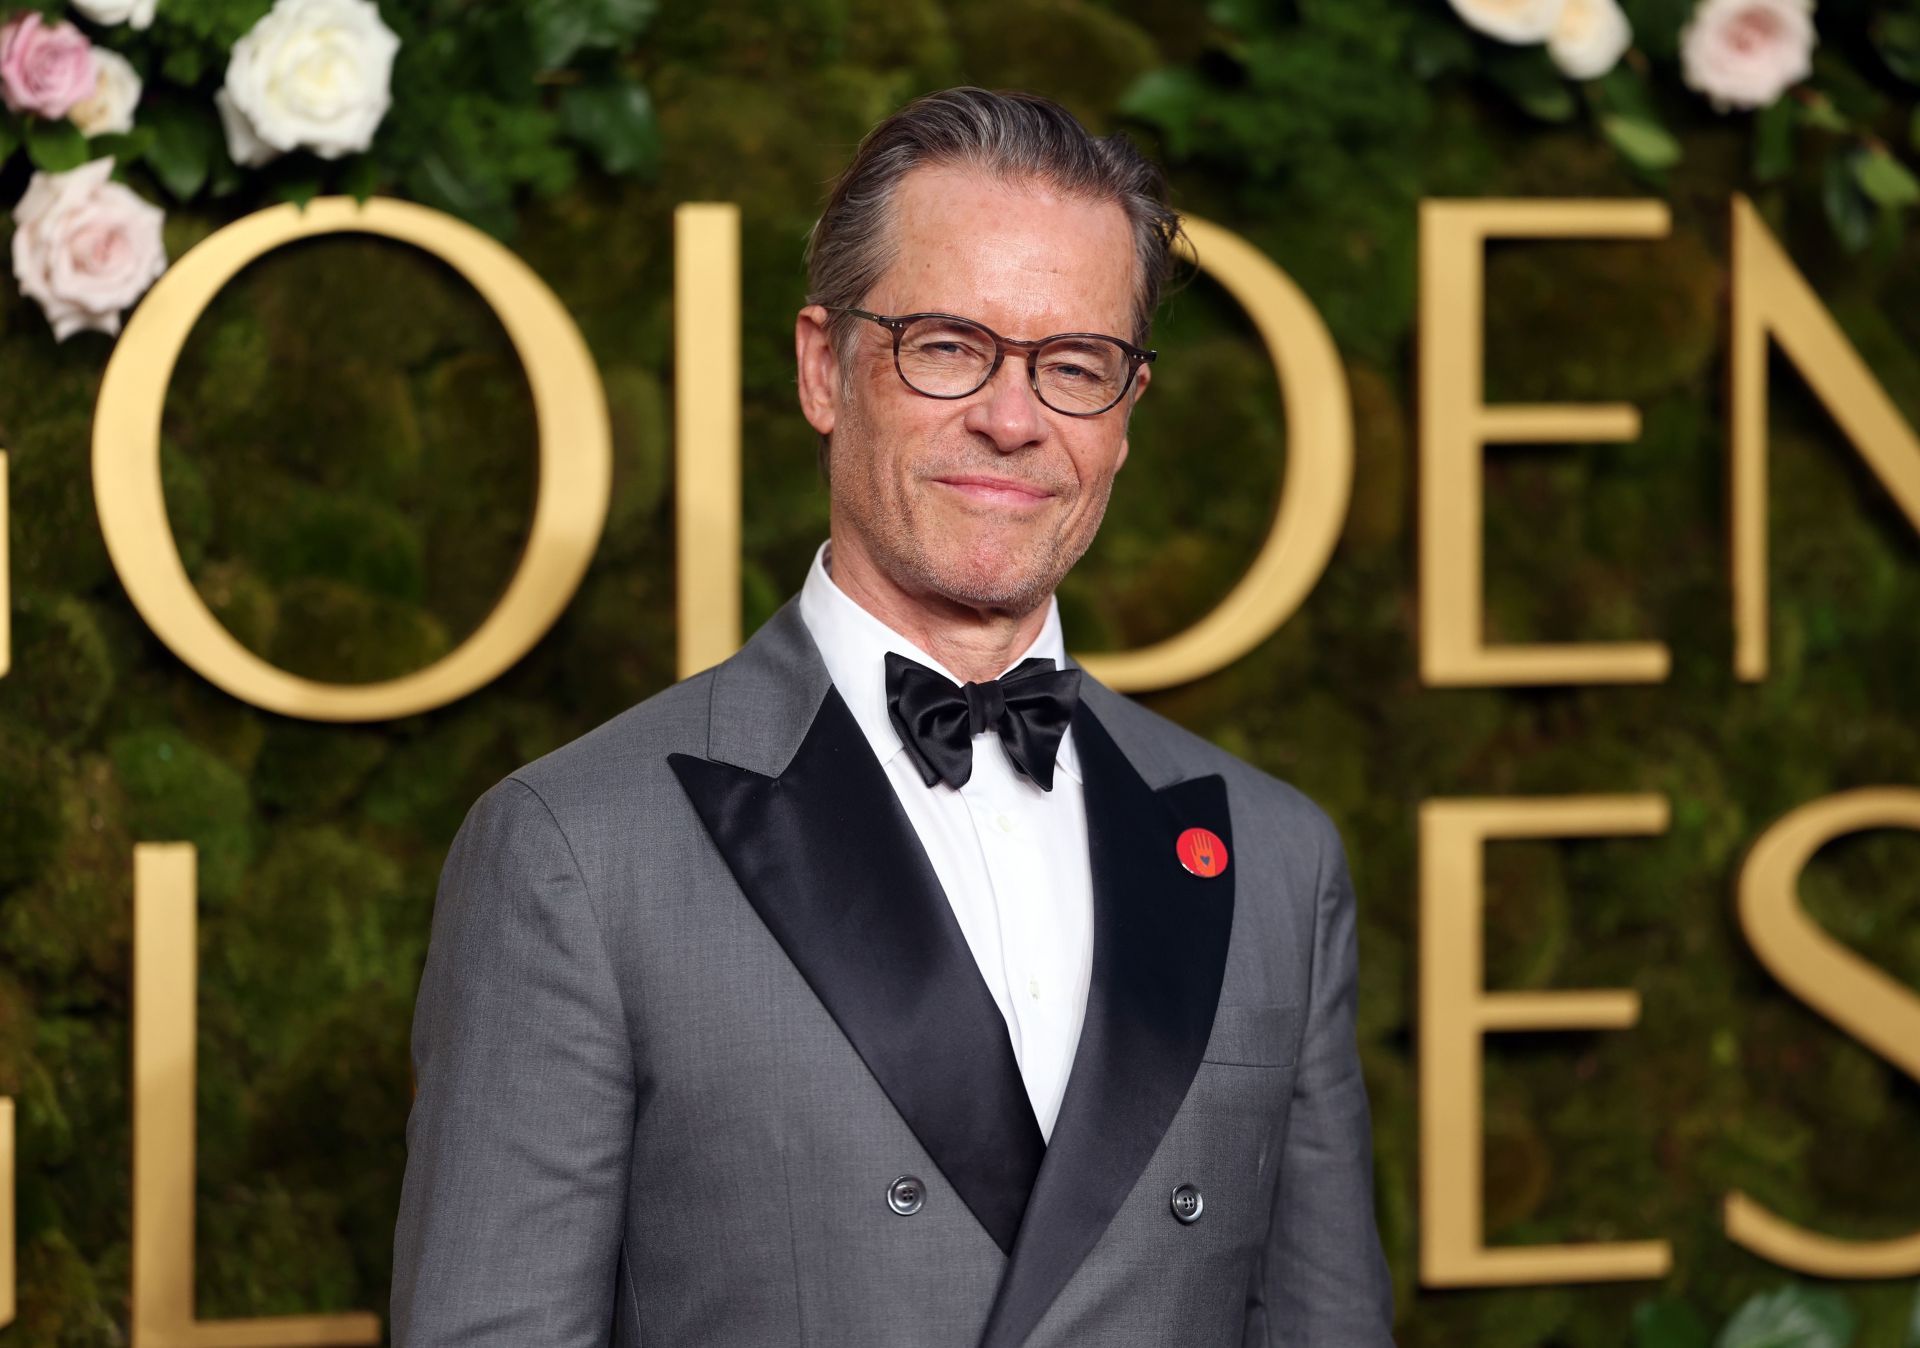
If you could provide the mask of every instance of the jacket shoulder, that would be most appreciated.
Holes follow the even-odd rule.
[[[705,754],[708,745],[713,669],[674,684],[612,716],[570,740],[510,771],[490,792],[516,782],[539,797],[565,828],[570,818],[617,811],[669,785],[677,792],[667,759],[673,753]]]
[[[1217,774],[1224,779],[1241,818],[1262,820],[1263,826],[1305,830],[1323,841],[1339,841],[1337,828],[1323,807],[1295,784],[1255,766],[1138,701],[1090,678],[1085,679],[1083,695],[1101,722],[1157,788],[1190,778]],[[1249,813],[1241,814],[1241,801]]]

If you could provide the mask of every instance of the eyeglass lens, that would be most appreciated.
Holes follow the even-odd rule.
[[[984,382],[993,363],[995,343],[987,331],[974,324],[947,318],[917,319],[901,332],[898,350],[898,367],[905,381],[917,391],[935,396],[956,397],[972,392]],[[1100,411],[1120,397],[1132,368],[1126,352],[1113,342],[1097,337],[1066,337],[1047,343],[1036,352],[1035,373],[1041,400],[1057,410],[1071,413]]]

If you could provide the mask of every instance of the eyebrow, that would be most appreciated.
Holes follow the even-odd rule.
[[[1000,331],[1002,336],[1010,336],[982,318],[970,316],[959,310],[937,306],[927,307],[904,307],[896,311],[899,316],[918,314],[937,315],[961,319],[986,326],[991,330]],[[1090,327],[1055,328],[1031,338],[1016,340],[1041,340],[1047,337],[1062,334],[1080,334],[1119,337],[1123,340],[1131,341],[1131,337],[1122,337],[1119,329],[1105,329],[1097,325]]]

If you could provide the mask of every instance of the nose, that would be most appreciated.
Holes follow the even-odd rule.
[[[1001,453],[1012,453],[1041,439],[1045,433],[1046,425],[1043,408],[1029,384],[1026,361],[1010,350],[992,379],[972,396],[963,423],[967,429],[989,437]]]

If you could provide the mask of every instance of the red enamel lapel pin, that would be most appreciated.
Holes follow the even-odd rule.
[[[1227,867],[1228,855],[1224,842],[1210,830],[1200,827],[1189,827],[1181,833],[1176,842],[1176,853],[1181,864],[1187,871],[1199,877],[1210,878],[1218,875]]]

